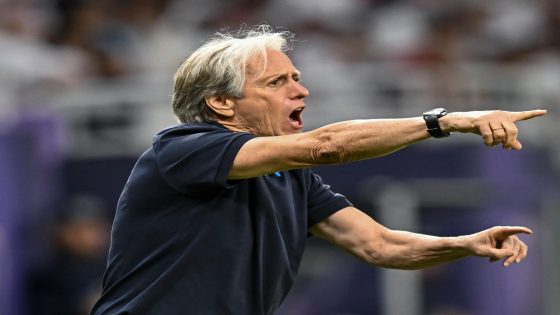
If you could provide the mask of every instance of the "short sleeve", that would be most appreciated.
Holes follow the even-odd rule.
[[[185,193],[198,191],[211,188],[228,188],[234,186],[234,182],[227,179],[235,158],[243,144],[255,136],[248,133],[234,133],[224,129],[190,134],[174,134],[162,137],[154,143],[157,167],[164,180],[177,191]]]
[[[343,195],[333,192],[328,184],[324,184],[320,176],[310,171],[309,174],[309,181],[307,197],[308,203],[308,227],[313,226],[334,213],[342,209],[353,205]]]

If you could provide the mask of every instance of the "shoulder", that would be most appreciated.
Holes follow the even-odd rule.
[[[154,136],[153,141],[155,143],[167,139],[191,135],[210,133],[214,133],[233,134],[233,132],[222,126],[218,124],[204,123],[185,123],[169,127],[161,131]]]

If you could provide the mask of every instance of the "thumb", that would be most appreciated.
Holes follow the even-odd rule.
[[[513,250],[509,249],[505,249],[489,248],[488,258],[489,256],[490,258],[491,263],[492,262],[500,260],[503,258],[509,257],[513,255],[514,254]]]
[[[521,150],[523,146],[518,140],[515,140],[515,141],[511,147],[512,149],[517,150]]]

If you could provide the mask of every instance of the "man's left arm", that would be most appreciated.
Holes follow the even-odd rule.
[[[503,265],[507,266],[514,262],[518,263],[527,256],[527,246],[515,235],[520,233],[531,234],[531,230],[525,227],[494,227],[474,234],[454,237],[439,237],[403,231],[392,230],[385,227],[361,211],[353,207],[346,207],[311,227],[310,232],[340,246],[353,255],[364,261],[382,267],[400,269],[420,269],[470,256],[489,257],[491,262],[504,259]]]
[[[241,179],[255,177],[280,171],[305,168],[318,165],[332,165],[374,158],[389,154],[415,143],[430,138],[425,121],[421,116],[411,118],[353,120],[330,124],[314,130],[302,133],[270,137],[256,137],[246,142],[237,153],[229,174],[228,179]],[[517,140],[518,132],[516,122],[546,115],[545,109],[519,112],[495,111],[454,112],[440,118],[439,123],[443,132],[454,132],[479,134],[488,146],[502,144],[505,149],[521,149],[521,143]]]

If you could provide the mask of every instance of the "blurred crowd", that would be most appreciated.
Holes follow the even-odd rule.
[[[454,0],[232,0],[0,0],[0,133],[26,113],[47,113],[64,126],[65,152],[72,157],[134,156],[148,145],[154,132],[174,122],[170,105],[173,72],[185,57],[216,31],[235,31],[248,25],[266,23],[297,34],[292,57],[311,93],[305,115],[306,129],[342,119],[415,115],[439,105],[455,110],[500,108],[518,110],[546,107],[553,121],[557,120],[560,101],[560,2],[556,0]],[[29,314],[85,314],[97,296],[107,248],[110,213],[114,205],[103,205],[93,197],[69,198],[56,212],[44,244],[48,254],[33,264],[26,285]],[[543,137],[544,130],[526,130],[524,136],[535,141],[558,141],[559,125],[543,122],[550,135]]]
[[[73,108],[95,105],[114,105],[115,111],[126,106],[145,105],[152,121],[171,121],[168,108],[171,77],[178,64],[209,35],[221,29],[235,31],[245,24],[268,23],[294,32],[299,40],[293,57],[312,91],[311,98],[321,105],[321,110],[309,109],[308,119],[312,128],[331,119],[416,113],[425,106],[451,99],[456,108],[502,106],[521,85],[530,101],[550,102],[558,96],[557,87],[560,82],[560,3],[554,0],[499,0],[493,1],[471,0],[448,1],[436,0],[243,0],[229,1],[207,0],[146,0],[132,1],[84,0],[0,0],[0,109],[0,117],[31,107],[63,107],[69,113]],[[98,114],[93,121],[79,122],[93,128],[101,124],[134,124],[143,118],[109,119]],[[341,102],[354,104],[351,110],[341,110]]]
[[[52,223],[46,229],[46,239],[43,245],[47,248],[44,255],[39,262],[34,262],[27,272],[26,281],[26,314],[41,315],[87,315],[100,294],[102,277],[105,268],[109,239],[110,224],[107,207],[96,196],[90,195],[81,195],[68,198],[68,202],[57,209]]]

